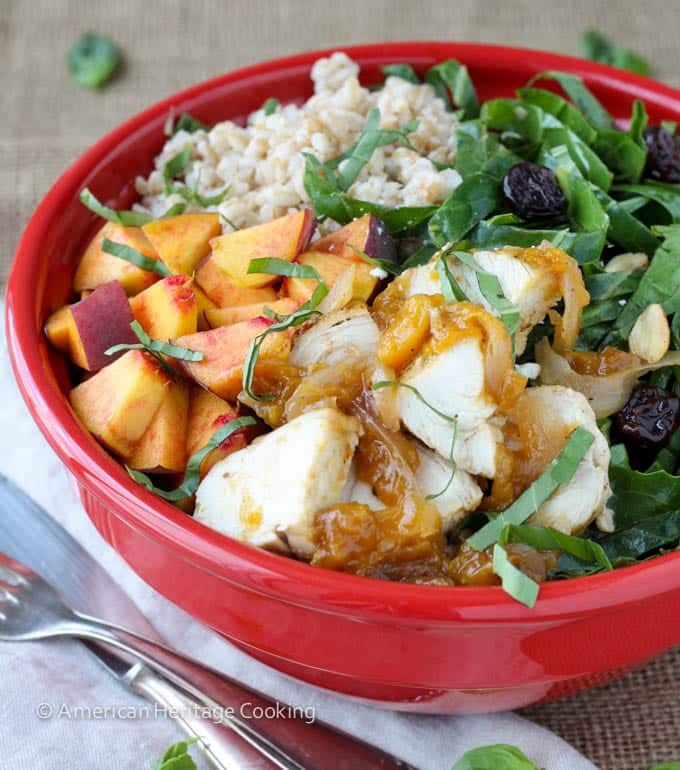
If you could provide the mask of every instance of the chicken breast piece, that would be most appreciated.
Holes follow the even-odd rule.
[[[331,408],[323,408],[306,413],[270,433],[255,440],[252,444],[217,463],[199,486],[196,497],[195,518],[207,526],[246,543],[281,552],[290,552],[302,558],[310,558],[314,552],[313,521],[316,512],[340,501],[361,430],[357,420]]]
[[[377,351],[379,331],[366,306],[335,311],[323,317],[314,325],[302,333],[296,340],[289,358],[289,363],[298,366],[308,367],[318,363],[332,366],[345,361],[350,357],[365,356],[375,356]]]
[[[497,277],[505,297],[516,306],[520,314],[520,325],[515,335],[514,341],[517,354],[524,352],[528,335],[532,328],[544,319],[549,309],[560,300],[560,292],[557,285],[555,267],[547,258],[544,263],[534,260],[531,264],[521,258],[521,251],[517,254],[500,249],[492,251],[474,251],[472,255],[480,269]],[[470,301],[483,307],[496,316],[498,312],[487,300],[480,290],[476,271],[458,260],[454,255],[447,259],[452,274]],[[428,264],[405,271],[397,280],[405,282],[408,297],[418,294],[436,294],[441,292],[440,278],[434,265]]]
[[[484,357],[478,338],[466,338],[435,356],[419,357],[402,375],[400,381],[417,390],[427,404],[408,388],[399,388],[398,403],[399,416],[404,426],[426,445],[447,459],[450,455],[453,430],[452,423],[435,413],[428,404],[446,415],[458,417],[458,427],[454,458],[459,468],[473,474],[492,478],[495,474],[496,442],[502,439],[497,429],[487,422],[495,413],[497,404],[486,391]]]
[[[422,494],[426,497],[432,495],[431,501],[437,508],[441,516],[443,530],[447,532],[464,519],[467,512],[475,510],[482,500],[482,491],[469,474],[457,468],[451,479],[452,466],[450,462],[426,447],[418,444],[419,466],[416,473],[416,480]]]
[[[537,421],[543,421],[556,429],[567,427],[570,431],[580,426],[586,429],[594,436],[594,440],[572,478],[567,484],[561,485],[530,519],[529,523],[539,526],[552,527],[568,534],[577,534],[598,517],[598,526],[607,530],[611,525],[611,515],[605,506],[611,494],[608,475],[610,452],[607,440],[598,428],[593,410],[585,397],[572,389],[560,386],[541,386],[528,389],[521,395],[523,400],[529,400],[531,411]]]

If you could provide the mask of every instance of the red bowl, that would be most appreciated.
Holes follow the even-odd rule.
[[[259,659],[304,681],[386,707],[426,712],[484,712],[516,708],[594,685],[680,642],[680,552],[611,573],[544,585],[537,606],[531,610],[510,599],[500,588],[446,588],[389,583],[322,570],[247,546],[210,530],[132,482],[123,469],[81,428],[66,399],[68,380],[64,362],[48,349],[41,330],[47,314],[67,300],[75,265],[98,220],[78,202],[78,193],[85,185],[111,206],[128,206],[134,198],[133,178],[152,169],[152,159],[164,143],[163,126],[169,111],[188,111],[207,123],[244,116],[273,95],[286,102],[311,95],[310,66],[327,51],[308,53],[239,70],[183,91],[132,118],[98,142],[63,174],[35,211],[17,248],[8,287],[6,310],[7,337],[15,375],[33,418],[77,481],[84,506],[99,531],[142,578],[169,599]],[[364,82],[379,82],[381,65],[408,60],[420,71],[451,56],[467,64],[482,99],[509,95],[539,71],[555,69],[579,74],[618,119],[628,117],[634,97],[644,99],[652,121],[680,118],[680,93],[650,80],[582,60],[528,50],[471,44],[421,42],[366,45],[344,49],[361,64]]]

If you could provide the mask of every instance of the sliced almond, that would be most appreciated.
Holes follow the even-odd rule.
[[[621,272],[647,268],[649,261],[648,256],[644,253],[625,253],[616,256],[608,262],[604,269],[605,272]]]
[[[670,329],[664,309],[661,304],[652,304],[645,308],[636,321],[630,333],[628,341],[630,352],[638,356],[648,363],[656,363],[668,352],[670,345]]]

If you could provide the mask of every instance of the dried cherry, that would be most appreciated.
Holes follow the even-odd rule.
[[[648,152],[645,170],[645,176],[664,182],[676,183],[680,182],[680,138],[672,134],[662,126],[652,126],[645,130],[644,137]]]
[[[530,162],[521,162],[511,167],[503,179],[503,194],[511,210],[518,216],[527,221],[557,218],[565,213],[567,206],[567,200],[553,172],[545,166]]]
[[[616,438],[625,444],[632,459],[637,461],[652,460],[654,455],[668,444],[673,434],[680,426],[680,398],[668,391],[652,385],[642,384],[635,387],[626,403],[614,418],[613,426]]]

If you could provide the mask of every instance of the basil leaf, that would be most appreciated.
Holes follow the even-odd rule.
[[[493,570],[496,575],[501,578],[502,587],[506,593],[519,602],[530,608],[534,607],[538,597],[539,585],[532,579],[515,566],[510,560],[506,551],[501,545],[495,544],[493,550]]]
[[[399,129],[379,129],[380,113],[379,108],[372,108],[368,114],[365,126],[358,140],[347,152],[325,165],[328,170],[335,168],[342,163],[343,167],[337,174],[336,185],[342,192],[346,192],[351,186],[359,175],[361,171],[370,161],[376,149],[390,144],[397,143],[413,149],[406,136],[418,128],[418,121],[411,121]]]
[[[611,40],[595,30],[589,30],[582,35],[581,46],[586,58],[635,73],[640,75],[647,76],[651,75],[651,68],[648,61],[641,56],[629,50],[614,44]]]
[[[475,89],[470,78],[467,67],[451,58],[432,67],[425,73],[425,80],[434,88],[435,92],[448,106],[450,97],[453,104],[461,110],[463,120],[479,117],[479,104]]]
[[[390,275],[399,275],[402,271],[402,267],[392,261],[370,257],[367,253],[350,243],[345,244],[350,248],[364,261]]]
[[[611,299],[598,302],[592,302],[583,309],[581,321],[581,329],[584,330],[590,327],[613,321],[617,318],[621,311],[621,306],[618,299]]]
[[[258,335],[251,341],[244,365],[242,380],[243,389],[252,399],[263,402],[272,400],[272,396],[268,394],[259,397],[252,389],[256,364],[262,344],[269,334],[284,331],[301,325],[320,313],[316,309],[329,291],[328,287],[319,274],[312,266],[292,263],[276,258],[258,258],[250,261],[247,273],[263,273],[316,280],[317,285],[310,299],[302,305],[293,313],[286,316],[275,314],[278,321],[270,326]]]
[[[666,514],[670,511],[680,511],[680,476],[672,475],[662,470],[648,472],[631,469],[623,445],[617,445],[612,448],[610,467],[610,480],[613,494],[608,504],[615,514],[618,530],[638,525],[649,517]]]
[[[611,562],[600,544],[592,540],[566,534],[558,530],[547,527],[535,527],[527,525],[518,525],[508,524],[504,529],[499,540],[500,545],[511,543],[523,543],[539,551],[558,550],[563,552],[585,564],[592,563],[596,569],[612,570]]]
[[[646,181],[642,184],[636,184],[616,185],[613,189],[613,191],[639,196],[647,200],[652,201],[663,207],[667,211],[671,218],[673,223],[680,223],[680,185],[676,184],[670,184],[659,182]]]
[[[558,456],[524,492],[505,510],[499,513],[467,540],[468,544],[476,550],[481,551],[498,541],[504,527],[508,524],[521,524],[540,508],[559,486],[570,481],[594,439],[593,434],[580,427],[576,427]]]
[[[91,192],[88,188],[84,188],[81,192],[79,198],[81,202],[89,209],[98,215],[107,220],[126,227],[138,227],[153,221],[153,217],[146,213],[129,210],[114,210],[103,205]]]
[[[407,63],[396,63],[388,65],[382,67],[381,70],[385,78],[390,77],[397,77],[413,84],[419,84],[420,80],[413,67]]]
[[[262,106],[262,109],[265,115],[268,116],[274,114],[280,106],[280,102],[276,99],[271,97],[266,99]]]
[[[650,256],[654,254],[659,245],[659,240],[649,228],[629,212],[622,202],[616,201],[602,193],[594,192],[603,204],[609,220],[608,238],[627,251],[634,252],[643,252]]]
[[[520,157],[501,144],[497,134],[488,131],[486,125],[479,120],[470,120],[458,124],[455,129],[456,149],[454,168],[464,179],[478,172],[484,172],[495,177],[502,178],[512,166],[521,161]]]
[[[91,32],[85,32],[67,52],[66,57],[67,66],[70,74],[81,87],[95,90],[100,88],[115,74],[121,63],[121,57],[120,50],[110,38]]]
[[[543,136],[543,130],[544,112],[539,107],[529,104],[524,104],[518,100],[506,98],[499,98],[486,101],[482,106],[480,114],[481,121],[491,129],[520,137],[532,145],[540,142]]]
[[[597,132],[588,122],[580,111],[569,102],[558,95],[544,89],[526,88],[520,88],[517,93],[523,103],[537,106],[545,112],[552,115],[589,146],[597,137]]]
[[[114,355],[119,352],[127,350],[142,348],[153,354],[161,354],[177,360],[192,361],[197,362],[203,360],[204,356],[203,352],[193,350],[151,338],[137,321],[132,321],[130,327],[138,338],[140,344],[119,344],[108,348],[105,352],[106,355]]]
[[[327,217],[341,224],[345,224],[368,213],[373,213],[381,219],[392,235],[396,235],[413,229],[431,216],[438,207],[400,207],[394,208],[352,198],[338,188],[328,169],[309,153],[303,153],[305,159],[304,188],[313,206],[315,214],[320,220]]]
[[[106,253],[110,254],[126,261],[146,271],[154,273],[164,277],[168,277],[173,274],[161,260],[146,256],[137,250],[129,246],[105,238],[102,240],[101,249]]]
[[[520,314],[518,308],[504,296],[502,288],[497,276],[482,269],[476,262],[473,255],[465,252],[458,251],[454,252],[457,259],[472,269],[476,274],[479,288],[481,293],[487,301],[498,313],[512,340],[520,322]]]
[[[614,122],[612,118],[593,94],[584,84],[581,78],[572,74],[555,71],[545,71],[530,79],[529,86],[541,80],[552,80],[557,82],[582,113],[591,125],[599,131],[614,128]]]
[[[680,225],[658,229],[666,238],[656,252],[633,294],[613,326],[623,337],[627,338],[638,316],[649,304],[661,304],[668,316],[680,310]]]
[[[591,303],[603,300],[613,299],[630,295],[635,291],[645,273],[643,269],[630,271],[608,272],[602,272],[586,277],[585,284],[591,299]]]
[[[187,204],[183,202],[180,202],[170,206],[162,216],[162,218],[167,218],[183,214],[186,210]]]
[[[676,509],[647,517],[632,526],[625,528],[618,528],[616,532],[602,538],[601,547],[609,559],[616,564],[623,564],[639,560],[662,549],[677,548],[680,543],[680,510]]]
[[[191,159],[191,147],[187,146],[170,159],[165,165],[163,170],[164,190],[166,195],[172,194],[176,190],[171,183],[174,178],[186,169]]]
[[[463,180],[431,217],[429,224],[429,231],[433,241],[439,246],[460,241],[471,229],[500,206],[500,181],[485,173],[476,173]]]
[[[579,233],[566,229],[535,229],[506,225],[495,225],[492,221],[486,220],[479,223],[466,237],[466,246],[492,249],[507,246],[514,246],[524,248],[540,245],[542,241],[547,240],[554,246],[567,252],[582,265],[597,259],[601,251],[601,236],[599,232],[587,233]]]
[[[436,266],[440,281],[441,287],[441,292],[447,304],[460,301],[468,301],[468,298],[460,286],[451,272],[445,255],[443,253],[437,261]]]
[[[168,491],[155,486],[147,475],[126,466],[127,471],[131,478],[148,490],[168,501],[176,502],[194,495],[200,483],[200,468],[203,461],[208,454],[222,444],[232,435],[243,428],[257,424],[254,418],[245,416],[234,419],[223,425],[214,433],[206,445],[192,455],[188,462],[183,481],[176,489]]]
[[[159,761],[156,766],[155,770],[197,770],[197,767],[193,760],[188,753],[188,747],[197,742],[198,739],[190,739],[190,740],[179,742],[170,747]]]
[[[477,748],[467,752],[457,761],[451,770],[539,770],[517,747],[505,744],[497,744]]]
[[[433,500],[444,494],[449,488],[455,477],[457,467],[454,458],[454,454],[458,430],[458,420],[457,416],[450,416],[440,411],[426,400],[417,388],[408,384],[395,381],[382,381],[374,383],[371,387],[372,390],[378,390],[388,387],[401,387],[410,391],[429,409],[435,414],[448,422],[453,423],[453,430],[449,456],[449,461],[451,465],[451,472],[446,484],[439,492],[427,495],[425,500]]]
[[[188,133],[192,133],[198,130],[210,131],[210,127],[195,118],[188,113],[184,112],[180,116],[173,128],[172,135],[176,134],[180,130],[186,131]]]
[[[645,148],[644,131],[648,123],[648,117],[644,103],[639,99],[635,99],[633,105],[629,128],[627,133],[638,145]]]
[[[593,146],[594,150],[615,173],[617,179],[634,183],[640,179],[646,163],[647,152],[646,147],[640,145],[627,133],[613,129],[608,131],[603,129],[599,132],[598,137]]]

